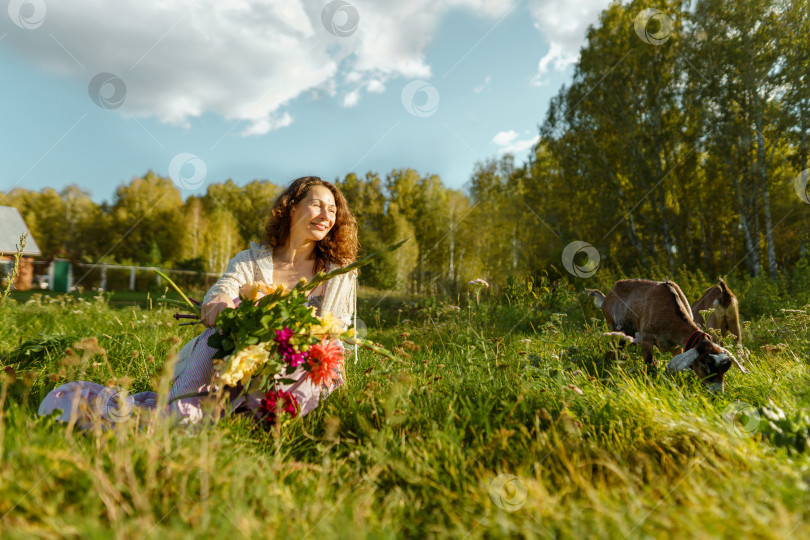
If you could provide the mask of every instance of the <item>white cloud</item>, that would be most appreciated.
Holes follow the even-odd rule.
[[[532,84],[538,86],[546,84],[548,74],[551,69],[562,71],[578,60],[581,48],[585,43],[587,28],[597,23],[599,15],[610,4],[612,0],[581,0],[574,2],[563,0],[530,0],[529,7],[535,25],[549,44],[549,52],[538,62],[538,69],[532,80]]]
[[[386,81],[394,77],[429,79],[432,70],[425,60],[425,49],[434,37],[442,17],[453,9],[464,9],[494,20],[508,12],[514,0],[350,0],[360,18],[355,32],[344,38],[329,33],[320,19],[327,0],[172,0],[136,0],[110,3],[84,0],[62,0],[48,3],[46,17],[40,29],[24,30],[11,26],[3,45],[19,56],[46,69],[75,79],[86,86],[97,73],[109,72],[124,80],[127,95],[119,112],[142,117],[155,117],[166,123],[188,126],[190,119],[212,112],[230,120],[241,120],[249,123],[242,135],[258,135],[290,124],[293,120],[288,110],[290,103],[302,94],[320,97],[343,95],[343,106],[356,106],[363,92],[384,92]]]
[[[343,107],[351,108],[357,105],[359,101],[360,95],[360,90],[353,90],[347,94],[344,98],[342,103]]]
[[[493,138],[490,143],[501,147],[497,150],[502,154],[509,153],[516,155],[536,145],[539,140],[539,135],[527,139],[519,140],[519,133],[513,130],[499,132]]]
[[[539,141],[539,134],[529,139],[520,140],[515,142],[500,149],[500,153],[510,153],[514,155],[529,149],[536,145]]]
[[[242,134],[246,136],[253,135],[261,135],[273,130],[288,126],[292,123],[293,117],[286,111],[276,117],[272,117],[263,118],[253,121],[252,125],[245,129]]]
[[[519,134],[515,131],[512,130],[508,131],[503,131],[496,134],[490,143],[499,146],[504,146],[508,145],[518,138]]]
[[[366,90],[371,93],[383,93],[385,90],[385,85],[380,81],[375,79],[368,82],[367,87],[366,85]]]
[[[489,87],[491,80],[491,75],[488,75],[482,83],[474,87],[473,90],[476,93],[480,93],[482,92]]]

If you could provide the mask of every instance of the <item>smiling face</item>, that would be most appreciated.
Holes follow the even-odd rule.
[[[290,230],[291,234],[298,235],[316,242],[322,240],[329,232],[335,224],[337,209],[333,194],[327,187],[320,185],[312,187],[303,198],[291,210],[291,223]]]

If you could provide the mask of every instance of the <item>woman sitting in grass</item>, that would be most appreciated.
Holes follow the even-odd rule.
[[[231,260],[225,273],[206,294],[201,311],[201,321],[208,328],[185,346],[178,356],[174,381],[169,394],[169,413],[187,422],[195,422],[202,418],[205,397],[176,397],[210,391],[213,372],[213,357],[216,350],[207,345],[208,338],[215,332],[214,324],[220,311],[237,306],[240,287],[249,283],[283,284],[290,290],[302,277],[310,281],[316,273],[347,265],[354,261],[358,247],[356,222],[343,195],[336,186],[317,177],[298,178],[277,198],[265,231],[262,245],[251,244],[251,248],[239,253]],[[49,392],[40,405],[39,415],[48,415],[59,408],[62,412],[59,420],[68,421],[74,414],[79,424],[88,427],[99,417],[107,421],[120,421],[129,416],[135,406],[156,409],[158,400],[155,392],[143,392],[127,397],[122,404],[115,390],[94,382],[78,381],[65,384]],[[310,292],[308,305],[316,307],[320,317],[329,312],[349,326],[355,313],[356,297],[356,270],[326,281]],[[318,405],[322,390],[306,379],[306,372],[301,367],[291,377],[296,383],[281,386],[282,391],[291,393],[300,407],[298,414],[305,415]],[[231,411],[240,408],[255,411],[259,406],[259,398],[239,397],[231,405]],[[342,384],[342,377],[325,390],[327,394]]]

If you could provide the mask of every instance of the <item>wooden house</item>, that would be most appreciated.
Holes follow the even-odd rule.
[[[20,262],[19,272],[14,282],[14,290],[27,290],[31,288],[34,274],[34,258],[42,255],[35,240],[30,233],[19,211],[15,207],[0,206],[0,279],[5,287],[6,280],[13,268],[15,256],[21,235],[28,232],[26,243]]]

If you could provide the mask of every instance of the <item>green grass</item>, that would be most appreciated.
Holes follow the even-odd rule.
[[[42,290],[14,291],[10,294],[10,298],[20,303],[24,303],[31,299],[42,302],[48,302],[52,299],[59,299],[70,298],[80,300],[92,301],[100,296],[109,304],[115,306],[134,305],[146,308],[150,306],[150,298],[153,306],[156,299],[163,297],[175,299],[180,299],[179,294],[168,288],[159,292],[123,291],[114,291],[102,293],[92,292],[72,292],[68,294]],[[192,297],[200,301],[205,293],[197,291]]]
[[[369,328],[369,338],[401,352],[395,363],[361,352],[358,363],[348,360],[348,383],[308,416],[268,432],[256,428],[243,418],[230,418],[213,425],[173,430],[153,419],[119,424],[116,430],[82,432],[35,415],[41,396],[56,385],[79,378],[128,387],[134,392],[167,385],[162,369],[165,359],[196,330],[176,327],[171,311],[139,305],[117,306],[102,297],[19,297],[0,305],[0,354],[6,364],[23,360],[29,367],[2,382],[0,430],[0,527],[3,537],[140,538],[348,538],[449,537],[680,538],[709,537],[802,538],[810,535],[810,460],[769,435],[762,417],[750,436],[723,414],[739,401],[758,407],[774,405],[791,414],[810,406],[810,376],[808,372],[810,308],[795,294],[793,303],[775,299],[769,313],[745,324],[750,374],[727,373],[725,395],[714,397],[704,391],[691,373],[670,377],[645,370],[637,350],[611,354],[611,343],[603,338],[604,321],[590,302],[565,285],[530,299],[487,296],[456,309],[438,300],[363,294],[358,308]],[[94,336],[105,354],[72,344]]]

